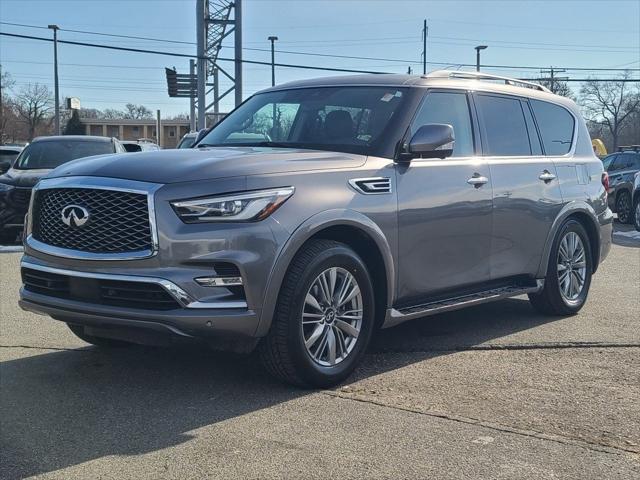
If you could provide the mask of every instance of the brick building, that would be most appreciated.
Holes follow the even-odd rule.
[[[85,134],[112,137],[122,140],[137,140],[141,138],[147,138],[152,140],[157,143],[156,122],[154,119],[110,119],[88,118],[81,118],[81,122],[85,127]],[[161,120],[161,148],[175,148],[183,135],[189,132],[189,120]]]

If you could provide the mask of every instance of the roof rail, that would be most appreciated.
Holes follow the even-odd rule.
[[[439,78],[462,79],[501,81],[507,85],[518,86],[522,86],[526,88],[530,88],[548,93],[552,93],[549,89],[540,84],[512,78],[477,72],[455,71],[440,70],[429,73],[425,77],[423,74],[423,78]]]
[[[632,151],[636,152],[640,151],[640,145],[631,145],[627,146],[619,146],[618,148],[618,152]]]

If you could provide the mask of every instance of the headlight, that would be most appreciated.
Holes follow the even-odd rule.
[[[251,192],[173,202],[171,204],[177,214],[183,222],[188,223],[227,221],[259,221],[269,216],[283,204],[294,192],[294,187],[283,187],[276,189]]]

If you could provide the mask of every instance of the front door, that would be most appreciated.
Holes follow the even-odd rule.
[[[467,94],[459,91],[428,91],[411,126],[411,135],[423,124],[436,123],[450,124],[454,129],[455,143],[452,157],[444,159],[413,159],[410,164],[397,164],[397,183],[399,238],[398,304],[417,303],[453,290],[488,280],[492,221],[492,189],[489,169],[486,162],[475,154],[471,112]]]

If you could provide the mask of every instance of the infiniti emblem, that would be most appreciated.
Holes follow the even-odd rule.
[[[71,227],[80,227],[84,225],[89,219],[90,215],[88,210],[82,206],[76,205],[67,205],[62,209],[61,213],[61,217],[64,224]]]

